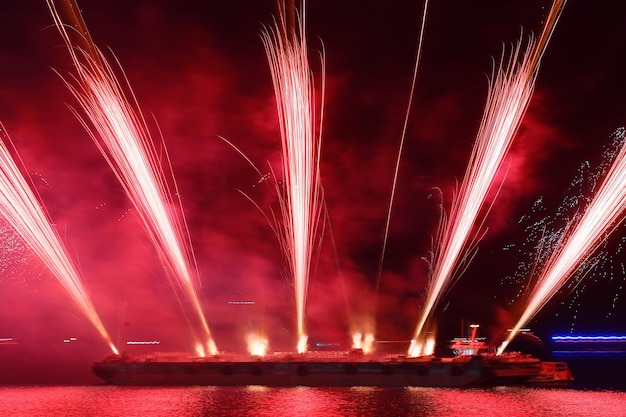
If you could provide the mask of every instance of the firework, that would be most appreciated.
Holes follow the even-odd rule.
[[[623,144],[612,165],[606,172],[604,180],[600,185],[595,195],[581,215],[575,218],[569,223],[560,239],[539,273],[524,310],[499,352],[503,351],[506,346],[515,336],[519,330],[534,317],[537,313],[566,282],[585,260],[599,248],[608,236],[619,224],[623,217],[626,206],[626,144]]]
[[[105,57],[92,41],[75,2],[70,0],[63,2],[76,32],[70,32],[62,20],[52,0],[47,0],[54,22],[66,45],[75,68],[76,75],[64,81],[77,100],[86,119],[74,110],[121,183],[137,212],[155,247],[164,261],[166,269],[173,276],[189,300],[199,320],[206,339],[206,349],[212,354],[217,353],[207,322],[202,311],[196,289],[197,267],[193,254],[188,230],[184,218],[180,198],[170,169],[170,179],[173,184],[172,191],[148,128],[127,80],[123,86]]]
[[[437,242],[439,246],[433,256],[431,275],[426,300],[415,332],[416,346],[423,345],[425,327],[440,298],[457,276],[462,265],[466,265],[472,257],[472,252],[481,236],[479,231],[472,237],[472,233],[495,176],[510,146],[531,98],[534,87],[535,71],[531,63],[535,44],[531,39],[522,59],[518,61],[521,51],[521,41],[517,46],[507,63],[501,62],[490,86],[486,108],[468,167],[458,195],[454,199],[449,218],[443,217]]]
[[[413,346],[425,346],[425,334],[431,316],[441,297],[472,257],[477,243],[481,237],[482,221],[479,221],[479,213],[485,202],[488,191],[492,188],[495,175],[508,151],[531,99],[541,58],[565,4],[565,0],[556,0],[553,4],[541,34],[537,42],[531,38],[520,62],[521,42],[518,43],[506,65],[502,59],[495,75],[492,75],[486,107],[476,141],[465,176],[458,195],[454,199],[449,218],[442,215],[442,220],[437,241],[438,246],[431,260],[435,267],[431,270],[427,296],[415,332]],[[409,356],[419,356],[415,350],[410,349]],[[478,231],[472,237],[472,231],[478,223]]]
[[[305,310],[306,296],[314,238],[321,213],[322,203],[322,195],[319,173],[320,140],[321,131],[316,135],[314,126],[315,118],[314,110],[315,96],[314,82],[308,60],[306,40],[302,20],[298,20],[297,28],[288,25],[284,10],[280,8],[279,22],[273,28],[265,28],[262,35],[274,85],[282,143],[282,163],[284,179],[284,190],[279,193],[283,225],[277,229],[283,250],[287,259],[294,284],[295,291],[298,340],[298,352],[306,352]]]
[[[42,261],[45,265],[56,277],[78,307],[98,331],[114,353],[118,353],[97,313],[89,296],[84,287],[80,276],[75,265],[68,255],[66,250],[59,236],[52,226],[35,194],[31,189],[11,155],[5,143],[10,143],[10,139],[0,123],[0,213],[22,238],[24,242]]]
[[[613,133],[610,143],[604,149],[600,163],[595,166],[588,160],[581,163],[565,194],[553,215],[549,214],[542,198],[537,199],[532,205],[530,212],[522,216],[518,223],[523,227],[525,239],[517,244],[512,243],[505,246],[501,252],[514,254],[520,258],[513,273],[501,278],[501,284],[513,286],[516,290],[506,302],[510,306],[527,297],[534,283],[528,277],[536,277],[539,267],[546,264],[547,260],[561,242],[568,225],[582,215],[581,207],[588,206],[594,193],[626,140],[626,129],[620,128]],[[619,302],[623,287],[623,283],[626,279],[624,272],[625,267],[619,256],[626,241],[626,236],[621,236],[617,242],[610,242],[607,238],[594,253],[582,260],[578,268],[561,288],[563,292],[571,295],[567,305],[565,299],[560,303],[567,308],[556,315],[561,317],[571,313],[570,332],[573,332],[584,295],[589,287],[600,282],[616,287],[611,299],[606,317],[611,317]],[[584,279],[589,276],[594,279]]]

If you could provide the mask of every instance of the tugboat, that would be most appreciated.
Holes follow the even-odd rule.
[[[525,383],[529,385],[539,385],[543,386],[548,385],[553,385],[557,386],[566,385],[575,380],[566,362],[561,362],[541,361],[541,369],[538,375],[528,379]]]
[[[478,337],[479,324],[471,324],[470,329],[470,338],[455,338],[451,343],[450,347],[456,356],[479,356],[490,366],[486,367],[493,372],[493,377],[489,383],[495,385],[505,385],[522,384],[527,385],[566,384],[574,380],[568,366],[565,362],[556,362],[542,361],[529,355],[519,352],[506,352],[500,355],[495,354],[496,349],[487,345],[484,338]]]

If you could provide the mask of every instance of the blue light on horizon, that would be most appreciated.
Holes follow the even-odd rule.
[[[589,342],[593,343],[614,342],[626,342],[626,336],[606,335],[608,336],[553,336],[552,340],[556,342]]]

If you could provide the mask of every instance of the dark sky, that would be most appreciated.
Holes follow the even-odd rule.
[[[270,165],[280,177],[280,140],[271,80],[260,36],[262,24],[271,24],[275,6],[272,0],[239,2],[94,0],[79,2],[95,43],[116,54],[146,115],[160,126],[180,189],[202,281],[201,299],[219,348],[241,351],[247,330],[265,328],[275,350],[292,349],[295,337],[293,297],[279,245],[264,217],[238,190],[246,192],[264,208],[275,207],[275,197],[240,155],[218,138],[219,134],[237,145],[265,173]],[[118,183],[88,135],[66,106],[75,102],[53,69],[65,75],[72,67],[43,0],[5,0],[0,7],[4,23],[0,27],[0,118],[9,132],[52,219],[78,265],[101,318],[115,340],[120,322],[128,322],[126,340],[161,340],[161,350],[189,350],[190,332],[155,252]],[[309,2],[306,14],[312,66],[319,75],[315,51],[325,48],[327,88],[321,168],[333,239],[326,233],[310,284],[307,323],[312,340],[346,341],[349,311],[357,316],[370,310],[395,163],[409,93],[423,4],[419,1],[322,1]],[[538,32],[551,3],[545,0],[477,1],[442,0],[431,3],[427,18],[423,53],[400,172],[377,308],[379,338],[409,339],[415,326],[426,279],[424,262],[438,218],[431,194],[433,187],[441,187],[448,202],[456,179],[462,178],[481,117],[492,63],[522,33]],[[513,272],[515,261],[498,256],[501,246],[524,239],[517,220],[539,196],[545,196],[546,206],[555,208],[583,160],[598,163],[604,144],[625,119],[626,5],[573,0],[566,6],[543,61],[532,102],[508,158],[509,173],[487,221],[489,231],[471,268],[450,295],[447,317],[457,325],[460,316],[489,319],[501,305],[499,278]],[[28,354],[46,356],[39,348],[59,356],[63,338],[77,336],[81,354],[93,361],[106,354],[108,349],[51,275],[4,227],[2,234],[0,337],[17,337]],[[589,300],[596,323],[606,317],[617,286],[598,284]],[[253,307],[227,304],[239,300],[255,300]],[[555,332],[570,324],[555,321]],[[607,319],[606,328],[617,324]]]

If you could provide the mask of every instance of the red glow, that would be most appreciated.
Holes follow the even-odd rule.
[[[45,210],[27,183],[10,153],[6,143],[11,143],[4,126],[0,125],[0,199],[0,213],[5,220],[10,223],[23,240],[55,276],[77,306],[97,330],[114,353],[118,353],[109,336],[92,302],[75,265],[69,256],[58,234],[52,226],[46,215]]]
[[[65,42],[76,70],[76,78],[64,81],[77,100],[90,123],[76,113],[116,175],[140,216],[145,228],[164,261],[169,273],[172,273],[190,301],[203,329],[208,349],[211,354],[217,353],[198,298],[193,278],[197,271],[180,199],[177,195],[175,182],[171,190],[168,186],[168,179],[162,167],[164,163],[150,134],[131,89],[127,86],[129,92],[125,93],[123,87],[104,56],[92,41],[76,3],[72,0],[64,0],[65,7],[70,9],[71,22],[78,30],[78,39],[83,42],[73,41],[52,0],[46,0],[56,25]],[[86,44],[85,50],[78,49],[80,44]],[[166,161],[169,166],[167,151],[164,151]]]
[[[380,291],[375,297],[376,275],[401,130],[404,121],[423,3],[402,2],[386,8],[372,2],[307,2],[308,59],[316,71],[318,35],[327,53],[324,133],[319,166],[329,218],[322,240],[316,240],[307,293],[305,326],[310,349],[319,341],[350,346],[350,331],[373,332],[388,341],[412,338],[428,278],[426,264],[439,201],[428,197],[432,187],[440,185],[445,193],[456,178],[462,178],[481,117],[491,56],[499,57],[502,42],[508,45],[521,31],[540,33],[544,12],[531,2],[430,2],[416,92],[399,172]],[[190,0],[183,7],[172,1],[126,1],[78,2],[94,40],[109,58],[108,47],[118,57],[150,127],[158,123],[172,163],[185,213],[199,269],[198,299],[220,350],[246,352],[245,335],[252,329],[265,329],[273,350],[293,350],[297,340],[294,282],[290,267],[263,215],[239,193],[239,189],[281,218],[275,192],[264,185],[283,182],[282,152],[274,89],[260,34],[263,22],[272,24],[273,2],[211,2]],[[158,350],[190,350],[188,318],[201,338],[203,330],[187,297],[167,280],[165,258],[154,249],[141,217],[95,145],[65,104],[77,103],[50,67],[64,75],[76,72],[44,2],[5,1],[0,7],[5,15],[0,45],[3,76],[0,85],[0,114],[59,233],[113,341],[129,351],[144,349],[124,344],[129,340],[161,340]],[[463,278],[480,282],[476,289],[488,298],[504,262],[491,254],[495,239],[516,239],[516,215],[531,197],[564,191],[571,163],[579,164],[584,155],[591,156],[625,113],[619,59],[623,10],[615,1],[601,8],[581,3],[566,10],[545,57],[533,100],[509,156],[512,160],[503,188],[487,220],[489,231],[473,266],[486,259],[494,274],[469,269]],[[2,220],[0,329],[43,355],[55,356],[45,343],[75,334],[86,348],[81,357],[94,360],[110,350],[30,250],[11,241],[19,241]],[[453,320],[466,294],[452,291],[447,318]],[[259,167],[260,175],[217,135],[237,145]],[[490,302],[463,303],[470,309],[486,307]],[[370,314],[375,303],[375,324]],[[254,304],[228,304],[234,300]]]
[[[520,329],[525,326],[562,286],[566,283],[568,279],[580,266],[581,262],[598,248],[607,236],[623,218],[626,207],[626,144],[624,144],[595,195],[580,217],[569,224],[566,231],[561,240],[539,273],[535,284],[530,293],[528,301],[523,312],[507,338],[507,342],[511,341]]]
[[[489,191],[494,185],[494,180],[511,145],[527,109],[533,94],[539,64],[565,1],[555,0],[541,35],[537,43],[531,38],[527,48],[520,61],[521,49],[520,41],[506,63],[503,57],[498,68],[494,70],[483,117],[465,176],[456,196],[449,214],[443,213],[432,260],[432,269],[426,299],[415,332],[413,346],[420,347],[425,344],[425,332],[430,331],[432,315],[442,296],[471,260],[477,245],[481,238],[484,219],[480,219],[479,214],[485,203]],[[419,356],[414,352],[408,352],[413,356]],[[475,232],[473,228],[478,228],[480,232]]]
[[[438,247],[432,260],[433,268],[426,301],[421,313],[414,336],[415,346],[422,346],[425,342],[424,332],[431,329],[425,328],[442,295],[459,274],[461,267],[469,262],[480,235],[472,237],[472,232],[488,192],[491,188],[496,174],[512,142],[532,95],[536,73],[531,61],[536,47],[531,41],[520,63],[521,44],[518,44],[508,63],[502,62],[497,70],[492,82],[482,122],[464,180],[454,201],[449,217],[442,219],[440,236],[436,243]],[[410,352],[414,357],[416,352]]]

